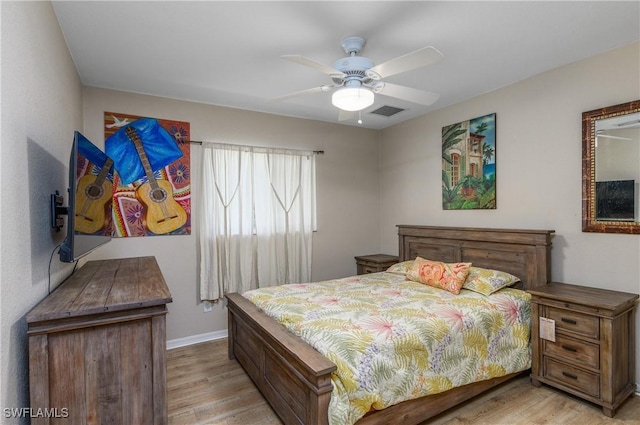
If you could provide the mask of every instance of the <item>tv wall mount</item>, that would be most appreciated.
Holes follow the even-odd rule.
[[[57,189],[53,194],[50,195],[50,214],[51,228],[56,230],[56,232],[60,232],[64,224],[64,219],[61,215],[68,215],[68,207],[63,207],[63,197]]]

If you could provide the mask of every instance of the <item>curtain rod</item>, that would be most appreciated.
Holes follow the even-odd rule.
[[[201,145],[204,143],[216,143],[218,142],[207,142],[190,140],[189,142],[190,144]],[[325,151],[323,150],[314,150],[312,151],[314,154],[321,155],[325,153]],[[223,144],[225,143],[217,143],[219,144]],[[253,146],[247,146],[250,147],[255,147]],[[273,148],[276,149],[281,149],[279,148]]]

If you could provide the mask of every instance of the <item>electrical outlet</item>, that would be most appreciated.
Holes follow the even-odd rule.
[[[209,301],[205,301],[207,300],[203,301],[204,307],[204,312],[211,312],[213,308],[213,304]]]

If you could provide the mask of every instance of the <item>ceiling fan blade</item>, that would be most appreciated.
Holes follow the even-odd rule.
[[[325,65],[303,56],[297,55],[282,55],[281,58],[300,64],[310,67],[328,75],[334,77],[343,78],[347,76],[345,74],[329,66]]]
[[[268,102],[273,103],[286,101],[293,98],[310,94],[313,94],[321,92],[326,92],[330,90],[336,86],[323,85],[325,86],[316,87],[296,92],[283,96],[277,98],[269,99]]]
[[[628,140],[626,141],[633,140],[634,139],[624,137],[614,136],[603,134],[597,134],[596,137],[601,138],[606,138],[622,140]]]
[[[409,53],[375,66],[369,70],[374,72],[380,76],[380,78],[385,78],[389,76],[408,71],[433,64],[439,61],[444,57],[443,54],[433,47],[428,46]]]
[[[390,83],[385,82],[380,94],[400,99],[427,106],[431,105],[439,99],[440,95],[436,93],[424,91]]]
[[[640,119],[634,119],[632,120],[620,123],[617,124],[618,127],[621,127],[634,126],[638,124],[640,124]]]

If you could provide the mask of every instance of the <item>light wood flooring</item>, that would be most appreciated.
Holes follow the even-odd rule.
[[[169,350],[167,356],[168,411],[170,425],[251,425],[282,424],[236,361],[227,359],[227,339],[213,341]],[[631,397],[620,408],[614,418],[604,417],[599,407],[567,394],[546,386],[536,388],[531,385],[528,376],[523,375],[436,417],[424,424],[433,425],[588,425],[613,424],[640,425],[640,397]]]

